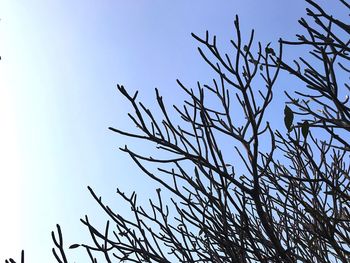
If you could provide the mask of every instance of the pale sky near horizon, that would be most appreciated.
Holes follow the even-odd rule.
[[[170,97],[174,100],[179,89],[174,81],[178,78],[193,86],[197,80],[207,80],[210,70],[200,57],[196,49],[197,45],[191,36],[191,31],[203,36],[206,30],[217,35],[222,43],[233,37],[233,21],[236,13],[240,16],[242,35],[248,35],[253,27],[256,31],[256,38],[264,43],[271,42],[276,43],[279,37],[291,38],[300,31],[297,21],[305,12],[306,5],[303,0],[290,1],[284,0],[206,1],[116,0],[1,0],[0,5],[0,120],[1,125],[0,134],[0,261],[10,257],[19,259],[21,249],[25,250],[27,262],[55,262],[51,252],[52,245],[50,233],[58,222],[63,230],[66,244],[78,243],[88,238],[85,227],[78,220],[87,213],[98,222],[104,222],[98,215],[99,209],[88,193],[86,186],[90,185],[102,196],[121,211],[125,209],[118,199],[113,199],[116,186],[128,192],[135,190],[146,196],[156,188],[118,148],[130,142],[125,138],[114,134],[106,128],[113,126],[133,129],[127,120],[128,105],[115,88],[119,82],[131,90],[140,90],[140,95],[148,105],[154,103],[154,88],[158,87],[164,97]],[[70,250],[72,260],[81,263],[79,253]]]

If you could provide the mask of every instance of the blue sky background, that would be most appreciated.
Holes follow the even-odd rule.
[[[136,190],[144,200],[153,195],[155,185],[138,170],[127,156],[117,149],[128,143],[135,145],[126,138],[114,134],[106,128],[111,126],[134,130],[127,118],[128,104],[116,90],[116,83],[124,84],[128,90],[140,90],[140,96],[147,105],[154,105],[154,88],[158,87],[165,98],[173,102],[177,101],[179,89],[174,81],[178,78],[188,85],[195,85],[196,81],[209,81],[212,76],[210,70],[200,57],[196,49],[197,44],[190,35],[191,31],[203,36],[205,29],[216,35],[224,47],[229,39],[233,37],[233,22],[235,13],[240,16],[242,34],[247,36],[254,27],[256,31],[256,38],[265,43],[277,41],[279,37],[292,38],[296,32],[301,32],[296,20],[304,15],[305,3],[301,0],[292,1],[270,0],[261,1],[253,0],[212,1],[206,0],[180,1],[148,0],[60,0],[1,0],[0,5],[0,94],[0,206],[2,215],[0,221],[0,261],[10,257],[19,257],[21,248],[25,249],[27,262],[55,262],[51,253],[52,244],[50,234],[57,222],[61,225],[67,245],[88,239],[88,234],[79,219],[88,213],[96,223],[105,221],[99,214],[100,210],[89,195],[86,186],[90,185],[120,213],[130,210],[114,195],[117,186],[128,192]],[[77,251],[70,255],[78,261],[83,258]],[[276,116],[283,115],[276,110]]]

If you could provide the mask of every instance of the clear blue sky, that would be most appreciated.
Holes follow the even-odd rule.
[[[90,185],[120,212],[127,208],[114,195],[117,186],[128,192],[136,189],[146,199],[155,187],[118,148],[129,142],[127,138],[119,137],[108,130],[107,126],[130,128],[126,115],[129,108],[115,88],[117,83],[123,84],[130,90],[140,90],[140,95],[147,104],[154,104],[154,88],[158,87],[165,97],[173,99],[179,90],[174,79],[179,78],[189,85],[194,84],[198,80],[207,81],[210,71],[196,51],[197,45],[190,35],[191,31],[202,35],[207,30],[218,35],[223,44],[233,36],[233,21],[235,13],[240,16],[243,35],[249,34],[251,28],[256,28],[257,38],[264,42],[276,42],[280,36],[290,38],[299,30],[297,19],[304,14],[305,4],[302,0],[291,1],[283,0],[233,0],[229,1],[187,0],[171,1],[155,0],[1,0],[0,5],[0,100],[0,206],[1,210],[0,229],[0,262],[9,256],[19,258],[21,248],[26,250],[27,262],[55,262],[51,253],[52,244],[50,234],[57,222],[62,226],[66,244],[84,241],[88,236],[79,219],[88,213],[97,222],[104,222],[98,214],[99,209],[88,193],[86,186]],[[73,259],[80,260],[78,253],[71,253]]]

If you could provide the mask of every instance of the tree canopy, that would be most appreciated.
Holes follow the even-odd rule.
[[[248,40],[244,41],[245,32],[241,32],[238,16],[235,20],[235,38],[231,42],[233,52],[226,54],[219,50],[216,37],[208,32],[203,36],[192,34],[199,45],[198,52],[217,75],[210,84],[199,84],[194,89],[177,80],[179,87],[188,96],[182,105],[174,105],[173,109],[178,115],[174,115],[158,90],[156,92],[157,112],[152,111],[137,98],[138,93],[131,94],[120,84],[117,88],[134,110],[128,116],[136,126],[135,131],[125,131],[118,128],[109,128],[118,134],[154,144],[158,149],[151,157],[126,146],[120,149],[130,156],[143,173],[153,179],[159,186],[156,200],[149,200],[149,207],[138,206],[136,192],[129,195],[118,189],[116,194],[131,207],[133,215],[131,219],[114,211],[89,187],[90,193],[109,218],[103,230],[90,223],[88,215],[81,220],[91,234],[92,242],[72,244],[71,249],[85,249],[92,262],[97,262],[98,253],[107,262],[121,261],[132,262],[349,262],[350,258],[350,179],[349,142],[350,122],[349,93],[350,25],[340,17],[334,17],[331,10],[325,10],[313,0],[306,0],[309,6],[306,10],[307,18],[298,20],[304,31],[298,35],[296,40],[281,40],[265,45],[254,40],[254,30],[250,34]],[[273,100],[280,99],[274,97],[277,79],[287,73],[301,85],[294,90],[285,90],[285,107],[280,109],[282,129],[272,127],[269,113]],[[69,262],[66,256],[60,226],[52,234],[54,245],[53,253],[58,262]],[[284,52],[302,47],[306,53],[290,62],[283,57]],[[350,4],[344,0],[338,1],[348,13]],[[169,192],[170,199],[164,199],[164,191]]]

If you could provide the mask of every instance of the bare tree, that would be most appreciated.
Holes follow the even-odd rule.
[[[118,189],[117,194],[130,205],[133,213],[133,220],[113,211],[89,186],[89,191],[110,219],[103,231],[91,224],[87,216],[81,220],[90,232],[93,244],[73,244],[71,248],[84,247],[92,262],[97,262],[96,254],[103,255],[106,262],[120,261],[137,262],[350,262],[350,216],[349,212],[350,190],[349,134],[350,130],[349,85],[349,40],[350,26],[340,19],[332,16],[313,0],[306,0],[310,7],[306,12],[312,22],[302,19],[298,21],[306,31],[306,35],[297,35],[297,41],[280,40],[277,48],[254,41],[254,30],[246,42],[241,35],[238,16],[235,20],[236,37],[231,43],[234,51],[229,54],[221,53],[217,46],[216,37],[206,33],[204,37],[193,35],[200,45],[199,52],[208,65],[218,74],[211,84],[200,84],[195,88],[189,88],[178,80],[178,84],[188,98],[181,107],[168,108],[157,89],[156,98],[160,114],[153,112],[137,99],[137,92],[131,95],[122,85],[118,85],[118,90],[131,104],[134,113],[128,115],[137,128],[137,132],[110,128],[113,132],[155,144],[158,150],[150,157],[126,147],[120,149],[129,155],[142,171],[162,187],[156,190],[158,199],[149,201],[149,208],[138,206],[136,193],[128,195]],[[300,90],[286,92],[287,103],[284,110],[284,129],[275,130],[267,112],[272,103],[276,79],[287,72],[300,81]],[[282,55],[282,50],[294,49],[297,45],[309,49],[309,53],[290,64]],[[58,239],[53,232],[53,239],[56,247],[55,256],[58,262],[68,262],[65,256],[61,232],[58,226]],[[346,0],[339,0],[345,11],[349,11],[350,5]],[[165,200],[161,189],[167,190],[172,198]],[[172,110],[177,112],[180,118],[173,117]]]
[[[7,260],[5,260],[5,263],[15,263],[17,262],[13,259],[11,258]],[[21,256],[21,261],[19,262],[24,263],[24,252],[22,249]]]

